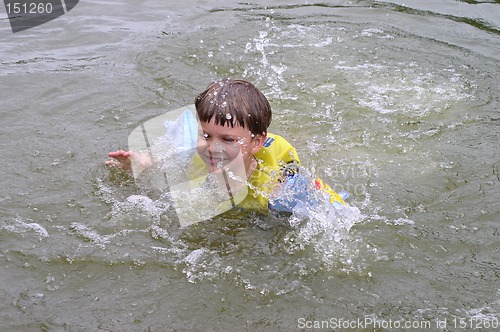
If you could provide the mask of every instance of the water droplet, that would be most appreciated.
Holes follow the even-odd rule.
[[[229,120],[232,119],[232,115],[229,113],[227,113],[225,117],[227,117],[225,118]]]

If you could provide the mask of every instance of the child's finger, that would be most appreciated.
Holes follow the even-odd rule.
[[[109,157],[116,158],[118,156],[120,156],[124,154],[126,152],[122,150],[116,150],[118,151],[109,152],[108,155]]]
[[[118,162],[113,160],[107,160],[106,162],[105,160],[105,165],[113,167],[119,167],[121,163]]]

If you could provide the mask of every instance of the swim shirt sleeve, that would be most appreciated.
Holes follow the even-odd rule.
[[[297,172],[298,168],[301,164],[299,157],[295,148],[281,136],[272,134],[268,134],[261,150],[256,155],[257,158],[265,168],[274,170],[275,171],[280,170],[280,176],[291,176]]]
[[[280,182],[285,182],[297,175],[299,170],[301,163],[296,150],[290,143],[280,136],[271,134],[269,134],[265,141],[263,147],[256,156],[259,161],[259,165],[262,170],[266,170],[269,175],[268,177],[261,176],[259,180],[263,182],[267,181],[272,184],[276,184]],[[336,202],[341,204],[345,204],[344,200],[327,184],[317,177],[314,182],[316,190],[322,191],[326,193],[330,196],[330,201],[332,204]],[[273,185],[268,185],[266,192],[271,192],[274,187]]]
[[[250,193],[259,204],[267,209],[268,205],[268,197],[274,190],[277,185],[286,178],[286,172],[296,172],[300,164],[300,160],[294,147],[283,138],[281,136],[268,133],[263,145],[261,149],[254,155],[258,163],[257,168],[248,179],[250,186]]]

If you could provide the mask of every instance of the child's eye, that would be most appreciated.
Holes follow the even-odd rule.
[[[231,138],[224,138],[223,140],[226,142],[231,143],[235,142],[235,139]]]

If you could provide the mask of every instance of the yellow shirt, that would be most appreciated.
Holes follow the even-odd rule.
[[[282,180],[286,180],[287,176],[295,174],[301,164],[300,160],[295,148],[281,136],[268,133],[265,141],[262,147],[254,156],[257,161],[257,166],[248,179],[248,192],[237,206],[242,208],[256,210],[267,210],[269,202],[268,198]],[[326,184],[320,179],[316,177],[315,182],[316,189],[323,191],[329,194],[331,203],[337,202],[345,204],[342,198]],[[196,154],[193,159],[193,165],[197,165],[190,174],[196,177],[195,173],[200,174],[209,171],[199,156]],[[223,202],[220,208],[223,211],[231,208],[230,202]],[[200,173],[200,168],[201,166],[202,172]],[[197,173],[194,169],[198,169]]]
[[[247,196],[240,206],[256,209],[267,209],[269,196],[284,177],[296,173],[301,163],[295,148],[281,136],[268,133],[267,137],[262,147],[255,155],[258,165],[248,180],[249,184],[249,192]],[[331,203],[338,202],[345,205],[344,200],[326,184],[321,179],[317,178],[315,182],[316,189],[323,191],[329,194]]]

